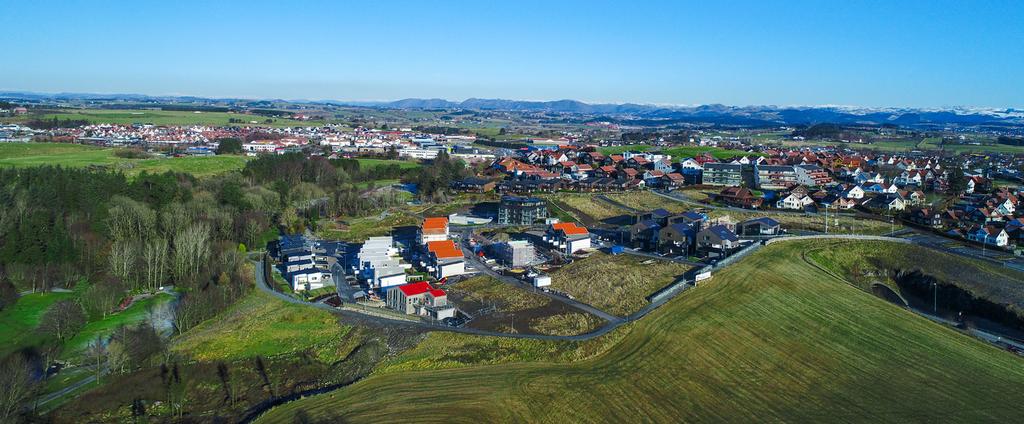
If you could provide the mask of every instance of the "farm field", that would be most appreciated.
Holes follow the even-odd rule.
[[[790,242],[769,246],[716,274],[713,279],[677,298],[633,325],[615,332],[623,336],[595,339],[587,359],[559,363],[574,347],[564,343],[533,341],[498,342],[489,337],[441,336],[403,354],[378,373],[346,388],[288,403],[259,418],[260,423],[291,422],[297,416],[353,422],[431,421],[439,419],[435,410],[446,410],[446,417],[472,417],[476,422],[525,421],[564,422],[568,421],[657,422],[704,421],[735,422],[764,421],[836,422],[869,419],[875,422],[936,421],[1015,421],[1022,411],[1024,371],[1019,358],[877,298],[800,260],[801,252],[817,245],[812,242]],[[440,344],[448,337],[455,337],[485,358],[451,355],[458,346]],[[505,347],[492,354],[486,348],[504,343]],[[420,370],[401,374],[389,370]]]
[[[641,258],[629,255],[611,255],[597,252],[585,259],[578,260],[551,273],[552,287],[570,294],[581,301],[618,316],[625,316],[637,311],[647,304],[645,297],[680,278],[691,267],[672,262]]]
[[[122,170],[129,175],[135,175],[142,172],[159,173],[170,171],[190,173],[198,177],[213,175],[243,168],[248,158],[244,156],[225,155],[217,156],[169,158],[134,159],[121,158],[115,155],[116,149],[74,144],[56,143],[0,143],[0,166],[14,166],[19,167],[53,165],[69,167],[83,167],[93,165],[106,166]]]
[[[85,120],[92,124],[118,124],[122,125],[141,124],[150,124],[159,126],[188,125],[228,126],[235,125],[265,126],[274,127],[317,126],[323,125],[325,121],[303,121],[281,118],[273,118],[256,115],[241,114],[222,112],[204,112],[132,109],[69,109],[42,112],[15,119],[5,119],[9,122],[22,122],[32,119],[51,120],[55,118],[62,120]],[[230,123],[231,118],[242,119],[245,123]],[[272,123],[266,123],[266,119],[271,119]]]
[[[514,287],[488,276],[476,276],[446,287],[453,302],[463,309],[474,315],[479,311],[493,306],[494,311],[476,318],[467,325],[471,328],[541,334],[556,334],[561,335],[580,334],[590,331],[602,323],[600,319],[588,314],[581,313],[561,303],[519,287]]]

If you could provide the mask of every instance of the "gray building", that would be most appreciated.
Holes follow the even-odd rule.
[[[718,186],[725,186],[740,187],[744,182],[744,165],[740,164],[722,163],[705,163],[703,170],[703,184]]]
[[[548,211],[546,203],[543,199],[529,197],[509,196],[507,195],[502,197],[499,205],[497,222],[500,224],[513,225],[530,225],[538,221],[542,221],[548,218]]]
[[[527,240],[515,240],[502,243],[497,246],[501,260],[506,266],[517,267],[529,266],[535,259],[535,253],[534,248]]]

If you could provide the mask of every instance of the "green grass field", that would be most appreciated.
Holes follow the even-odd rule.
[[[41,336],[37,334],[35,330],[47,308],[57,301],[74,297],[74,293],[61,293],[48,292],[44,293],[32,293],[20,297],[15,304],[0,311],[0,358],[22,347],[34,344],[42,340]]]
[[[140,124],[149,124],[161,126],[186,125],[198,125],[221,126],[240,125],[279,127],[308,126],[318,126],[323,125],[325,121],[301,121],[283,118],[270,118],[262,116],[221,112],[200,112],[182,111],[118,109],[83,109],[75,110],[69,109],[57,111],[47,112],[4,120],[10,122],[22,122],[33,119],[51,120],[55,118],[62,120],[85,120],[93,124],[119,124],[123,125]],[[230,123],[231,118],[243,120],[243,123]],[[265,123],[265,119],[271,119],[272,123]]]
[[[301,412],[317,420],[343,420],[347,422],[690,422],[694,421],[737,422],[787,421],[792,422],[936,422],[1016,421],[1022,411],[1024,371],[1020,358],[904,310],[822,272],[801,258],[801,251],[817,246],[807,241],[771,245],[716,274],[713,279],[686,293],[625,330],[621,340],[595,339],[599,352],[583,360],[568,361],[565,354],[577,350],[560,342],[508,341],[499,358],[451,357],[451,350],[470,343],[480,348],[503,343],[480,337],[456,336],[462,342],[453,346],[428,339],[432,346],[404,353],[378,374],[343,389],[285,404],[260,418],[260,423],[289,423]],[[407,372],[385,372],[396,367]]]
[[[417,162],[406,160],[370,159],[372,158],[357,158],[361,169],[372,168],[378,166],[395,164],[404,169],[416,168],[422,166]]]
[[[235,360],[257,356],[275,356],[313,349],[318,357],[330,361],[344,354],[342,343],[345,335],[351,330],[351,326],[344,326],[329,312],[307,306],[286,303],[259,291],[254,291],[215,319],[208,320],[176,339],[171,347],[172,352],[197,360],[205,361],[222,360]]]
[[[115,155],[116,149],[74,144],[54,143],[0,143],[0,166],[11,166],[22,167],[46,165],[56,165],[68,167],[81,167],[93,165],[107,166],[113,169],[122,170],[129,175],[136,175],[142,172],[159,173],[170,171],[190,173],[198,177],[208,176],[230,171],[242,169],[249,157],[230,155],[195,157],[136,159],[121,158]]]

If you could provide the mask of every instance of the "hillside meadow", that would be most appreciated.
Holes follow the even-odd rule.
[[[453,362],[450,344],[427,341],[431,348],[417,348],[402,354],[372,376],[343,389],[287,403],[260,417],[259,423],[290,423],[298,417],[345,422],[735,422],[800,421],[805,422],[1016,421],[1022,411],[1024,372],[1020,358],[879,299],[801,259],[801,251],[817,246],[814,242],[790,242],[769,246],[716,274],[713,279],[671,301],[642,320],[606,336],[581,344],[594,347],[579,360],[567,359],[583,347],[559,342],[519,341],[505,343],[500,357],[474,358],[471,354]],[[502,343],[485,337],[455,336],[482,349]]]

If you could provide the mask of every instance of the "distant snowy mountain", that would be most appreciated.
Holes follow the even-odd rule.
[[[461,109],[468,110],[560,113],[589,115],[604,120],[653,124],[660,122],[685,122],[733,125],[788,125],[821,123],[920,126],[1024,125],[1024,110],[977,107],[933,108],[878,108],[837,105],[807,106],[782,106],[770,105],[748,106],[732,106],[717,104],[686,106],[640,104],[590,104],[575,100],[535,101],[471,98],[460,102],[437,98],[426,99],[412,98],[385,102],[324,100],[318,101],[300,101],[237,99],[226,98],[212,99],[190,96],[152,96],[136,94],[116,94],[0,92],[0,99],[36,101],[101,101],[189,103],[193,104],[205,102],[232,103],[247,105],[269,105],[269,102],[307,106],[319,104],[326,105],[401,109]]]

